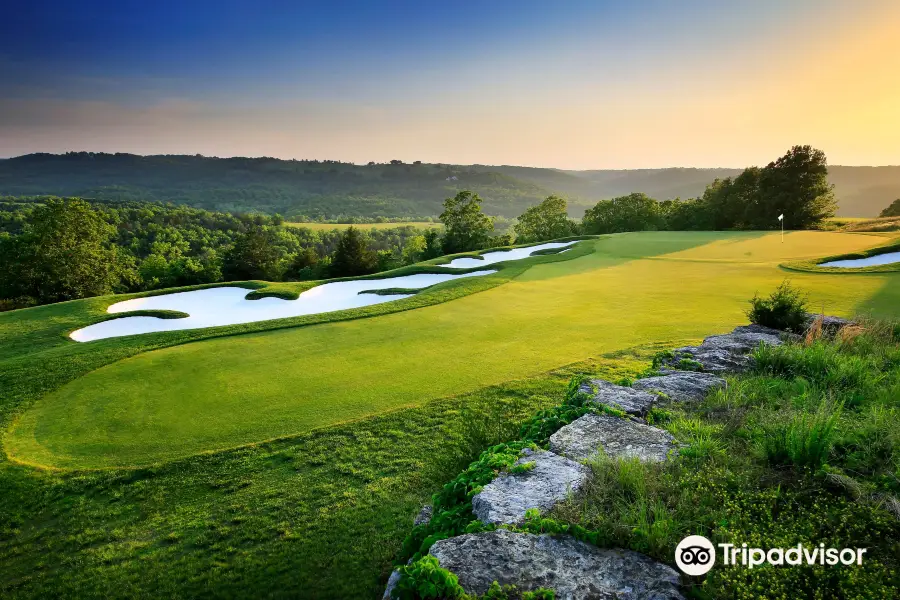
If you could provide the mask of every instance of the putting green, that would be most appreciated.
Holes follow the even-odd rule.
[[[595,253],[568,261],[534,266],[514,280],[493,289],[434,306],[370,318],[215,339],[144,353],[89,373],[37,401],[14,425],[4,442],[10,456],[26,462],[64,468],[141,465],[293,434],[538,373],[594,355],[656,341],[682,342],[743,324],[748,300],[756,292],[766,293],[787,277],[810,293],[812,307],[845,316],[861,311],[892,317],[900,313],[900,274],[841,275],[789,273],[778,268],[779,263],[865,249],[884,240],[870,236],[827,232],[789,232],[782,244],[780,234],[704,232],[649,232],[614,235],[597,240]]]

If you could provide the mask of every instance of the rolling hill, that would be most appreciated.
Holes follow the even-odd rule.
[[[571,216],[578,217],[597,200],[640,191],[660,200],[698,196],[714,178],[737,175],[740,169],[667,168],[663,169],[567,171],[558,169],[504,166],[431,164],[378,164],[358,165],[333,161],[304,161],[267,158],[221,158],[181,155],[142,155],[75,152],[62,155],[34,154],[0,160],[0,195],[43,195],[80,196],[102,200],[137,200],[170,202],[218,211],[280,213],[294,221],[349,217],[425,217],[440,214],[442,201],[462,189],[475,190],[483,199],[486,213],[512,218],[553,192],[568,197]],[[900,195],[900,167],[856,167],[832,166],[829,171],[839,202],[838,216],[873,217]]]

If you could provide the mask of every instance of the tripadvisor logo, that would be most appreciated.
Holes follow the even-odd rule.
[[[866,548],[826,548],[824,542],[816,546],[807,547],[802,544],[788,548],[773,548],[766,550],[759,548],[750,548],[745,544],[738,545],[723,543],[717,545],[721,550],[722,564],[729,566],[742,566],[750,569],[766,564],[777,566],[821,565],[834,566],[839,564],[846,565],[861,565]],[[704,537],[695,535],[686,537],[676,546],[675,557],[676,564],[683,573],[694,576],[702,575],[710,571],[716,562],[716,551],[711,541]]]

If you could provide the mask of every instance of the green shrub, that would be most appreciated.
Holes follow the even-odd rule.
[[[797,289],[792,287],[788,281],[783,281],[768,298],[761,298],[757,295],[750,301],[751,307],[747,314],[752,323],[777,329],[799,333],[804,331],[807,318],[807,298]]]
[[[594,395],[581,391],[582,385],[590,382],[590,377],[583,375],[577,375],[571,379],[567,387],[564,404],[541,410],[522,424],[519,433],[520,439],[544,447],[549,443],[550,436],[562,427],[572,422],[587,413],[602,410],[608,410],[613,413],[622,416],[624,412],[591,403]]]
[[[399,568],[400,578],[396,586],[392,592],[391,597],[400,600],[422,600],[429,599],[444,600],[460,599],[464,597],[464,591],[458,583],[458,577],[449,571],[440,567],[438,560],[432,556],[425,556],[412,563]]]
[[[497,474],[512,467],[518,459],[523,449],[535,445],[525,442],[513,442],[496,445],[486,450],[463,472],[447,484],[432,497],[433,515],[429,522],[415,527],[403,542],[400,555],[395,564],[403,564],[410,558],[416,559],[426,554],[434,542],[461,534],[488,530],[492,528],[477,520],[471,510],[471,498],[495,478]]]
[[[652,359],[652,369],[656,370],[664,366],[675,358],[675,353],[671,350],[665,350],[656,353]]]
[[[675,366],[677,370],[690,371],[694,371],[698,372],[703,371],[703,365],[698,361],[694,359],[688,358],[681,358]]]
[[[536,465],[536,461],[531,461],[523,463],[514,466],[509,469],[509,472],[516,474],[529,472],[534,469]]]

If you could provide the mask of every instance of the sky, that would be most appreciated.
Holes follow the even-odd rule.
[[[472,164],[504,164],[580,169],[744,166],[767,163],[795,144],[810,144],[825,151],[832,165],[900,165],[900,3],[895,0],[646,0],[410,2],[171,0],[5,0],[0,7],[0,158],[36,152],[88,151],[332,159],[360,163],[392,160]]]

